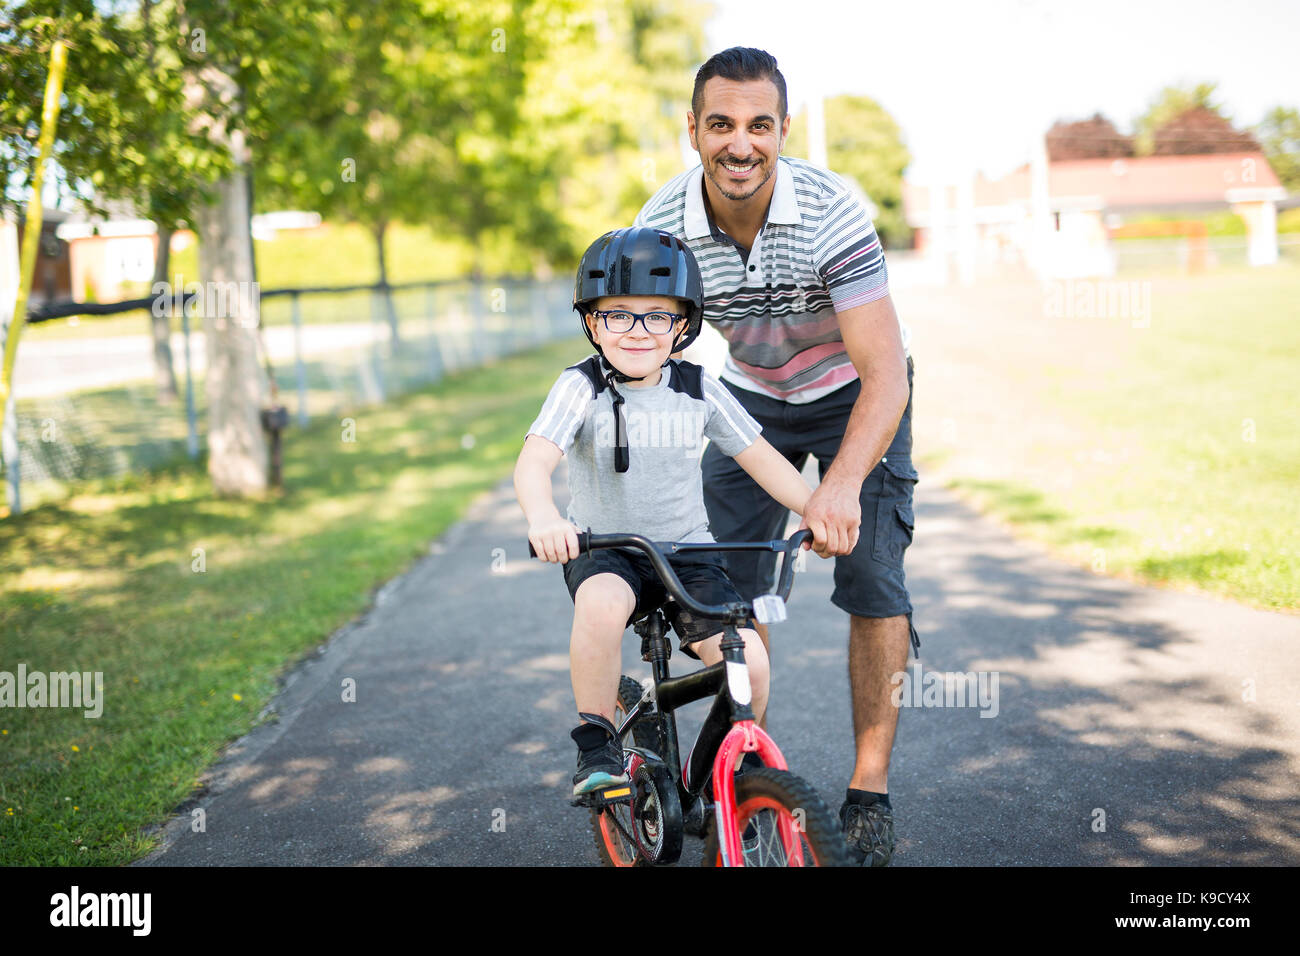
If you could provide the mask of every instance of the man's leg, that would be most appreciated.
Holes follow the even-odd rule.
[[[887,453],[865,479],[860,493],[861,523],[858,544],[850,555],[836,557],[833,604],[850,614],[849,667],[855,753],[854,769],[840,814],[851,855],[865,865],[887,865],[892,856],[894,842],[892,809],[888,792],[888,771],[899,711],[892,704],[892,677],[905,668],[913,631],[911,620],[912,607],[905,583],[904,557],[913,537],[913,488],[918,477],[911,462],[911,396]],[[831,449],[815,448],[823,478],[839,445]],[[845,388],[844,403],[855,399],[859,387]],[[821,424],[820,420],[807,423],[811,434]],[[835,409],[828,405],[827,416],[834,420]],[[908,361],[908,380],[912,383],[912,362]],[[839,411],[847,420],[848,409]]]
[[[747,628],[737,628],[738,633],[745,642],[745,658],[749,674],[752,696],[751,706],[758,724],[762,727],[766,714],[770,677],[769,660],[765,645],[761,644],[753,629]],[[719,632],[710,638],[692,645],[705,667],[724,660],[720,645],[724,634]]]
[[[909,621],[906,615],[884,618],[867,618],[854,615],[850,617],[849,668],[856,753],[855,766],[848,788],[888,794],[888,770],[899,710],[892,703],[892,676],[905,669],[910,643]]]
[[[703,454],[701,465],[705,505],[711,534],[718,541],[748,541],[771,540],[781,535],[790,514],[789,510],[773,499],[732,459],[710,444]],[[793,451],[787,446],[798,437],[789,435],[783,424],[781,412],[785,403],[723,383],[762,427],[764,438],[801,470],[808,458],[807,451]],[[776,555],[759,552],[727,552],[723,559],[730,580],[745,601],[771,588]],[[765,651],[769,651],[768,627],[758,624],[757,631]],[[766,730],[766,714],[757,723]]]

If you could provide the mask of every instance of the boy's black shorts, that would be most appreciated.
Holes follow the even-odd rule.
[[[575,598],[578,588],[587,578],[600,573],[615,573],[629,584],[637,598],[636,607],[628,622],[628,626],[667,598],[666,589],[647,557],[641,552],[616,549],[598,549],[567,561],[562,567],[571,598]],[[666,557],[690,597],[702,603],[713,605],[744,601],[724,571],[721,554],[694,553]],[[667,617],[680,638],[680,649],[688,656],[699,659],[689,645],[708,638],[722,631],[724,625],[719,621],[696,618],[672,601],[666,609]]]

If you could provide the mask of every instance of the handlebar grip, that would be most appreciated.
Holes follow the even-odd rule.
[[[579,555],[587,553],[590,549],[590,545],[591,531],[577,533]],[[530,558],[536,558],[538,556],[533,545],[529,542],[528,548]]]

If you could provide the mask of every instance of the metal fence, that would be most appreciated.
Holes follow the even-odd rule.
[[[387,400],[457,371],[579,333],[570,304],[571,282],[501,279],[390,286],[387,295],[377,287],[273,290],[261,292],[262,341],[281,401],[296,424]],[[3,467],[10,512],[67,495],[73,483],[155,468],[197,457],[206,442],[205,339],[195,320],[181,314],[173,318],[172,353],[181,398],[175,403],[160,403],[154,381],[149,309],[133,302],[131,312],[102,306],[95,311],[139,318],[135,329],[97,318],[74,318],[51,335],[46,322],[29,329],[20,344],[15,372],[16,409],[6,447],[17,446],[18,468]],[[66,316],[75,306],[66,304],[44,311]]]
[[[1111,247],[1115,255],[1117,272],[1145,272],[1159,270],[1188,270],[1191,253],[1189,240],[1183,238],[1162,238],[1158,239],[1128,239],[1112,241]],[[1205,269],[1210,270],[1222,267],[1245,266],[1249,264],[1249,251],[1246,236],[1210,237],[1206,242]],[[1300,233],[1283,233],[1278,236],[1279,262],[1300,263]]]

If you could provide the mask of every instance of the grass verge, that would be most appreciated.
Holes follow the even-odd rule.
[[[1281,264],[1275,268],[1225,270],[1197,277],[1169,276],[1133,281],[1150,306],[1142,321],[1099,313],[1068,318],[1050,309],[1042,288],[990,289],[926,304],[918,325],[932,320],[918,354],[918,449],[923,464],[968,500],[1063,555],[1096,571],[1172,587],[1195,589],[1270,610],[1300,610],[1300,413],[1295,398],[1295,375],[1300,356],[1300,268]],[[1088,281],[1075,280],[1071,292],[1087,292]]]
[[[354,410],[355,441],[333,420],[287,434],[283,492],[263,501],[214,498],[203,463],[83,485],[73,497],[0,522],[0,671],[102,671],[104,707],[98,719],[68,708],[0,709],[0,865],[121,865],[149,852],[156,840],[143,831],[161,822],[194,792],[200,776],[227,744],[252,728],[287,667],[364,609],[378,586],[407,568],[482,493],[509,473],[522,439],[560,368],[582,357],[587,343],[577,338],[450,377],[386,405]]]

